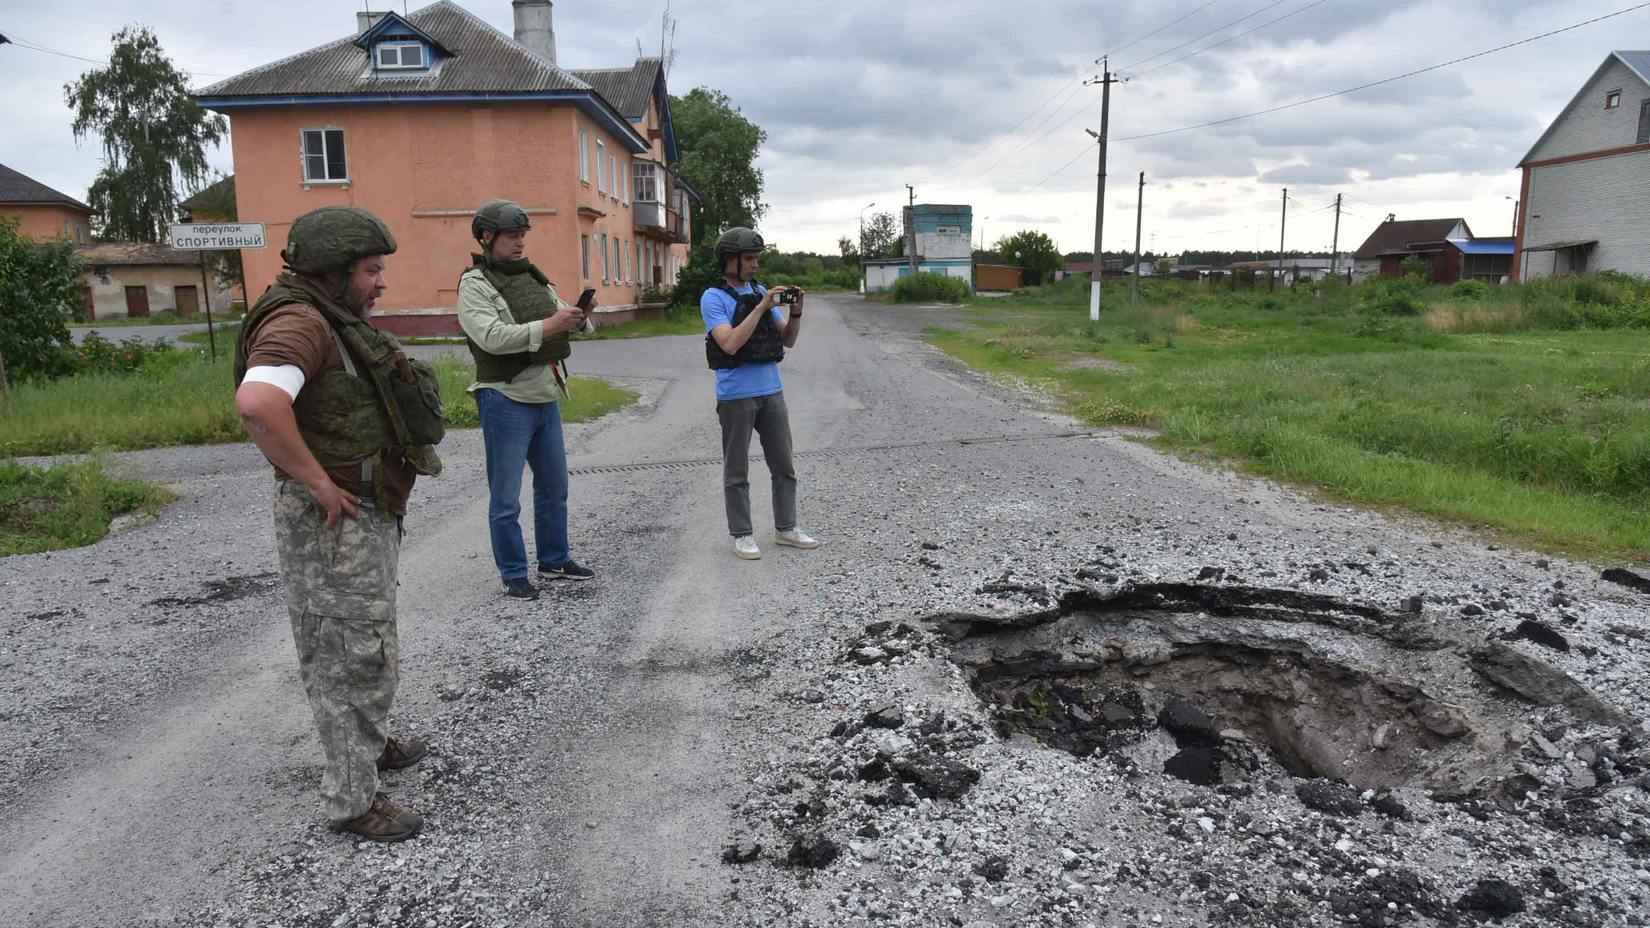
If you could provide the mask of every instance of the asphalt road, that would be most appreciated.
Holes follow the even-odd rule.
[[[598,423],[570,428],[574,556],[600,573],[594,584],[553,586],[533,605],[503,599],[488,552],[479,434],[459,431],[443,447],[448,472],[419,484],[408,519],[399,590],[403,679],[394,720],[399,731],[429,737],[436,756],[387,782],[392,796],[429,817],[425,836],[401,846],[368,846],[331,835],[316,821],[319,756],[273,571],[267,470],[249,445],[121,455],[122,465],[173,483],[183,496],[156,520],[82,550],[0,559],[0,925],[643,925],[778,924],[800,911],[757,901],[809,897],[772,870],[743,877],[716,859],[722,843],[745,827],[738,814],[754,778],[823,735],[822,711],[792,697],[803,686],[827,686],[835,639],[869,618],[907,619],[970,599],[982,579],[1069,573],[1102,544],[1134,546],[1152,570],[1177,575],[1211,559],[1283,567],[1331,548],[1407,551],[1376,587],[1389,596],[1493,571],[1516,585],[1524,561],[1473,541],[1442,551],[1424,542],[1444,537],[1195,467],[1115,437],[1073,437],[1070,424],[953,365],[911,336],[949,318],[945,310],[886,310],[841,297],[815,299],[784,374],[801,474],[802,526],[825,542],[812,553],[775,548],[759,528],[765,558],[751,563],[733,557],[722,511],[712,384],[697,336],[577,344],[573,374],[615,378],[643,392],[642,403]],[[753,461],[753,508],[759,527],[769,518],[765,469]]]

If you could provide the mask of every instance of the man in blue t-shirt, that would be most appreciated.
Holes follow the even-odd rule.
[[[791,436],[778,365],[786,349],[794,346],[800,333],[804,301],[802,289],[789,287],[767,290],[754,279],[765,243],[759,234],[749,228],[733,228],[717,240],[715,256],[724,280],[706,290],[700,302],[707,333],[707,358],[716,375],[716,395],[724,452],[724,494],[728,523],[738,557],[760,559],[761,551],[754,540],[749,503],[748,452],[753,430],[759,437],[771,477],[776,543],[810,550],[820,543],[798,529]]]

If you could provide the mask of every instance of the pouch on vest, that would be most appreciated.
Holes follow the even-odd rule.
[[[706,334],[706,352],[708,366],[712,369],[734,369],[746,363],[778,363],[784,359],[783,335],[770,312],[765,312],[749,338],[739,351],[731,355],[724,351],[711,334]],[[761,301],[764,296],[756,292],[757,283],[752,280],[752,294],[740,294],[724,283],[716,287],[735,299],[736,307],[732,321],[734,328],[742,323]]]

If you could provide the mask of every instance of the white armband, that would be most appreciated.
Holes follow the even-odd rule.
[[[243,383],[257,382],[273,385],[283,390],[295,401],[306,380],[304,373],[298,366],[288,364],[277,366],[262,365],[249,368],[243,379]]]

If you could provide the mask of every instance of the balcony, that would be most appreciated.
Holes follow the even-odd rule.
[[[685,244],[689,242],[690,229],[685,217],[686,193],[676,182],[674,173],[658,163],[637,158],[633,163],[632,208],[636,229],[674,243]]]

